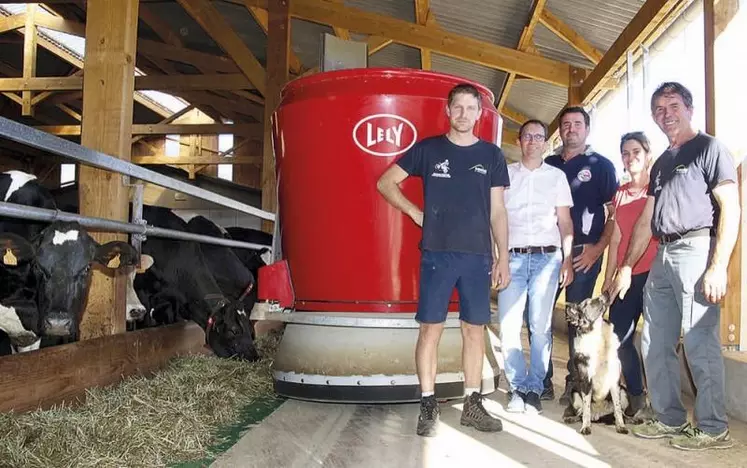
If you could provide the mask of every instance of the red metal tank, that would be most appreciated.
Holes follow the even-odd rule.
[[[326,72],[294,80],[284,88],[273,126],[283,255],[288,265],[295,301],[294,308],[299,311],[389,312],[414,313],[417,308],[421,229],[406,216],[388,204],[375,188],[379,176],[417,141],[426,137],[446,133],[450,127],[445,112],[449,89],[459,83],[468,82],[479,88],[482,98],[483,113],[475,128],[475,135],[499,145],[502,122],[495,109],[493,92],[479,84],[455,76],[417,70],[369,68]],[[418,178],[409,178],[402,186],[405,195],[422,208],[422,181]],[[455,292],[449,310],[458,309]]]

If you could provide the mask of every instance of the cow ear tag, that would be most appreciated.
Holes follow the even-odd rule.
[[[12,266],[17,266],[18,262],[17,257],[15,256],[10,248],[7,248],[5,253],[3,257],[3,262],[5,265]]]
[[[118,254],[110,260],[107,265],[108,268],[115,269],[119,267],[120,265],[120,254]]]

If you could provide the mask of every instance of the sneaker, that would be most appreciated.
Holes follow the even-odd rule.
[[[484,407],[482,403],[482,395],[474,391],[471,395],[465,397],[464,400],[462,415],[460,421],[461,425],[473,427],[480,431],[489,432],[496,432],[502,430],[502,424],[501,420],[490,415]]]
[[[681,435],[692,426],[687,422],[680,426],[668,426],[655,419],[641,424],[635,425],[631,427],[631,432],[638,437],[648,439],[670,438]]]
[[[523,398],[520,392],[513,392],[508,403],[506,410],[513,413],[523,413],[525,410],[525,403]]]
[[[551,384],[551,386],[544,388],[541,395],[540,396],[540,400],[545,401],[550,401],[554,400],[554,388]]]
[[[690,427],[680,435],[672,438],[669,442],[671,446],[681,450],[692,451],[701,451],[709,449],[724,449],[732,447],[735,442],[730,438],[729,429],[717,435],[711,435],[696,427]]]
[[[426,397],[421,398],[420,414],[418,419],[417,430],[417,435],[428,437],[432,437],[436,435],[436,427],[439,420],[440,412],[439,406],[434,394]]]
[[[526,394],[525,404],[526,412],[532,414],[541,414],[543,410],[542,411],[541,399],[540,395],[534,392],[530,392]]]

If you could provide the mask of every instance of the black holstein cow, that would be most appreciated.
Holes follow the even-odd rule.
[[[194,242],[150,237],[142,244],[142,252],[153,257],[155,265],[145,273],[136,276],[134,285],[139,298],[156,315],[155,320],[168,323],[171,317],[178,315],[185,319],[194,321],[206,331],[206,343],[220,357],[238,357],[249,360],[255,360],[259,357],[254,345],[252,327],[244,305],[221,290],[210,269],[208,255],[203,253],[204,246]],[[187,223],[167,208],[147,206],[143,207],[143,218],[151,225],[181,231],[189,231]]]

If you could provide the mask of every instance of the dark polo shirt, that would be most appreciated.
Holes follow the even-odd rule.
[[[659,237],[663,235],[684,234],[689,231],[715,227],[718,222],[718,206],[711,192],[717,185],[725,181],[737,182],[737,173],[732,156],[724,145],[713,137],[699,131],[697,136],[684,144],[677,150],[668,149],[660,156],[652,167],[648,195],[656,198],[651,225],[653,235]]]
[[[570,210],[574,231],[574,245],[593,244],[599,241],[603,232],[606,220],[604,205],[612,200],[618,188],[618,182],[615,168],[611,161],[603,156],[591,150],[587,147],[586,152],[578,155],[565,162],[560,154],[549,155],[545,160],[547,163],[560,169],[565,173],[570,186],[574,205]]]

